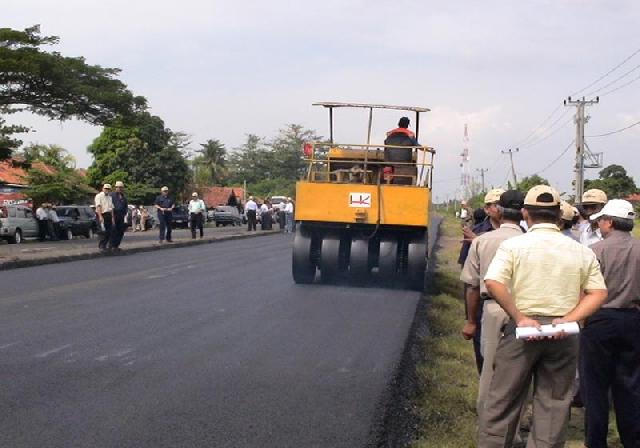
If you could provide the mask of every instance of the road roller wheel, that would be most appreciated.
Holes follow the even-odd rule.
[[[312,237],[300,231],[296,233],[294,240],[292,256],[292,270],[294,281],[299,284],[307,284],[312,283],[315,277],[316,268],[312,260]]]
[[[380,278],[385,282],[392,282],[397,274],[398,264],[398,245],[396,240],[381,240],[380,243],[379,258],[378,265]]]
[[[320,254],[320,264],[321,278],[323,282],[329,282],[334,280],[340,268],[340,239],[332,237],[326,237],[322,240]]]
[[[361,239],[354,239],[351,244],[350,259],[350,271],[353,281],[359,282],[366,280],[370,273],[370,269],[371,267],[369,259],[369,240]]]
[[[426,234],[424,238],[414,240],[409,242],[407,250],[407,274],[410,287],[417,290],[423,291],[425,286],[425,279],[427,263],[427,247]]]

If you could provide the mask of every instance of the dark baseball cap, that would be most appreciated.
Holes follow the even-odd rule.
[[[501,194],[500,199],[498,203],[501,207],[511,209],[519,210],[523,208],[524,204],[525,194],[517,190],[508,190]]]

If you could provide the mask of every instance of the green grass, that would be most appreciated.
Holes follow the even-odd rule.
[[[424,339],[422,348],[425,361],[416,367],[419,384],[415,404],[421,423],[413,448],[463,448],[476,446],[477,415],[475,410],[478,376],[475,365],[472,343],[463,339],[460,332],[464,323],[464,306],[459,278],[460,269],[457,260],[461,239],[460,223],[452,216],[445,216],[441,227],[435,279],[439,295],[433,297],[426,316],[430,327],[430,336]],[[568,448],[583,447],[583,411],[573,409],[569,430]],[[612,419],[609,446],[613,448],[620,447]],[[638,236],[639,225],[635,231]]]

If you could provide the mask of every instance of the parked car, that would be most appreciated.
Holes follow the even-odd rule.
[[[242,218],[237,208],[233,206],[216,206],[213,212],[213,219],[215,223],[216,227],[229,225],[229,224],[233,226],[242,224]]]
[[[24,238],[34,238],[38,237],[38,224],[33,212],[29,207],[21,205],[9,205],[0,207],[0,238],[5,239],[12,244],[20,244]]]
[[[173,211],[172,216],[172,228],[187,228],[189,224],[189,216],[187,207],[183,206],[176,206]]]
[[[75,236],[81,235],[87,238],[93,238],[97,233],[98,228],[96,215],[94,211],[90,206],[69,205],[67,206],[60,206],[56,207],[56,212],[60,220],[60,228],[61,238],[66,239],[71,239]]]

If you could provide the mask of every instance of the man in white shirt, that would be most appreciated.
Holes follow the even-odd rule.
[[[199,230],[201,240],[203,237],[203,226],[204,218],[206,211],[206,207],[204,203],[198,196],[198,192],[192,192],[192,199],[190,200],[188,208],[190,220],[190,224],[192,239],[196,239],[196,228],[200,229]]]
[[[288,233],[292,233],[293,231],[294,217],[294,206],[291,198],[289,196],[287,199],[287,203],[285,207],[285,217],[286,221],[285,232]]]
[[[54,238],[52,239],[59,239],[60,237],[60,218],[59,218],[55,209],[52,204],[49,204],[48,214],[49,220],[52,225]]]
[[[257,212],[258,208],[256,203],[254,200],[253,196],[250,196],[248,201],[246,203],[244,208],[246,213],[248,224],[248,231],[256,231],[257,217]]]
[[[42,203],[36,210],[36,217],[38,225],[39,241],[45,241],[48,231],[48,214],[45,209],[46,203]]]
[[[95,196],[95,209],[98,220],[98,224],[102,231],[99,243],[99,249],[103,251],[108,250],[107,246],[111,238],[112,228],[114,224],[115,218],[113,214],[113,201],[111,195],[111,185],[106,182],[103,186],[103,190]]]
[[[582,197],[581,206],[584,212],[585,218],[588,220],[580,225],[580,243],[586,246],[589,246],[595,243],[603,240],[602,235],[596,224],[589,221],[588,218],[594,214],[600,212],[606,203],[608,199],[604,191],[597,189],[592,189],[585,191]]]

